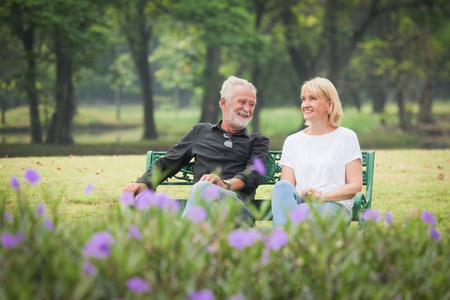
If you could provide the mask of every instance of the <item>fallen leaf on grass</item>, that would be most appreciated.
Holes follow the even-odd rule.
[[[58,166],[56,170],[60,171],[62,169]]]
[[[444,178],[444,174],[442,173],[440,173],[437,177],[438,180],[442,180]]]
[[[95,173],[98,175],[103,172],[103,169],[102,169],[98,171]]]
[[[437,168],[440,169],[445,169],[443,167],[438,165]]]

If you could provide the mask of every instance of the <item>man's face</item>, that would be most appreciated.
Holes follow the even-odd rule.
[[[223,111],[223,121],[222,126],[226,130],[231,132],[231,130],[227,130],[226,127],[231,127],[235,131],[240,131],[246,128],[251,120],[253,115],[254,110],[256,103],[256,96],[253,91],[249,88],[245,87],[241,85],[237,85],[233,87],[233,95],[230,103],[223,98],[221,99],[221,103]]]

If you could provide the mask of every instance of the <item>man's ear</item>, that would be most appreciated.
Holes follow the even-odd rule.
[[[225,105],[227,101],[226,99],[222,97],[220,100],[220,107],[223,108],[224,108]]]

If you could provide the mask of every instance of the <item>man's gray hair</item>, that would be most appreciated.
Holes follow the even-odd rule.
[[[256,97],[257,90],[253,84],[244,79],[239,78],[234,76],[230,76],[223,84],[220,92],[221,98],[225,98],[230,104],[233,93],[233,87],[236,85],[241,85],[250,89],[254,92],[254,93]]]

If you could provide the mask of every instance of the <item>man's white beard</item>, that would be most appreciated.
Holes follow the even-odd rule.
[[[226,116],[225,116],[227,120],[235,129],[239,130],[243,130],[247,127],[250,122],[252,118],[245,119],[241,119],[238,115],[238,112],[240,112],[244,114],[246,114],[247,113],[241,110],[237,112],[234,111],[230,109],[226,114]]]

